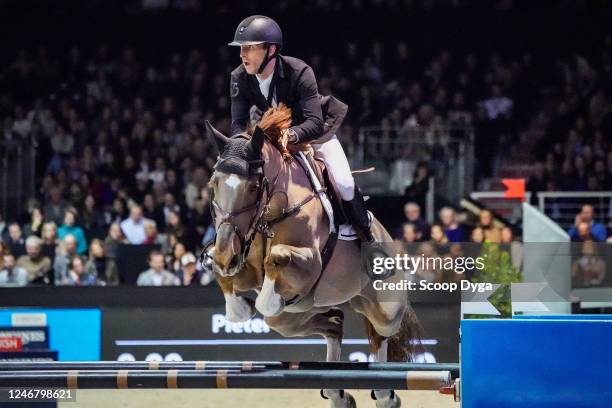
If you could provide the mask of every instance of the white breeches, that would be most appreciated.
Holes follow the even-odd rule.
[[[355,184],[346,155],[336,135],[334,135],[330,140],[321,144],[312,144],[315,153],[315,157],[323,161],[327,169],[329,175],[337,190],[340,195],[342,200],[347,201],[353,200]]]

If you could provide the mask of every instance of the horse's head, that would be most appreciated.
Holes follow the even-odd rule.
[[[218,131],[207,121],[206,126],[206,132],[209,138],[213,139],[220,153],[210,183],[212,198],[213,213],[216,231],[215,249],[213,258],[216,272],[223,276],[233,276],[238,272],[245,261],[251,242],[255,235],[255,227],[263,211],[262,197],[264,193],[266,181],[264,174],[264,162],[262,158],[262,150],[265,137],[262,130],[258,126],[251,136],[228,138]]]

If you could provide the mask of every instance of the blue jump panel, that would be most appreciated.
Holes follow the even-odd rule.
[[[607,320],[612,321],[612,315],[608,314],[578,314],[576,315],[514,315],[512,319],[518,319],[541,320]]]
[[[529,407],[546,408],[612,408],[612,382],[610,375],[612,364],[612,320],[575,318],[569,315],[564,319],[547,316],[540,319],[525,318],[501,320],[462,320],[461,326],[461,395],[463,408],[525,408]]]

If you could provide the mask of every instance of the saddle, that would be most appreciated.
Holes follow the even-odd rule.
[[[342,202],[336,191],[323,161],[315,158],[313,154],[302,152],[292,153],[294,158],[304,170],[311,184],[313,191],[317,192],[330,222],[330,233],[336,233],[338,239],[351,241],[359,238],[352,226],[348,223],[348,219],[344,213]]]

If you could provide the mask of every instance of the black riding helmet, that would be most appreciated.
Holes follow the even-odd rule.
[[[239,46],[246,45],[265,44],[266,48],[271,44],[276,44],[276,53],[271,56],[267,55],[260,67],[258,73],[262,72],[271,59],[275,57],[282,47],[283,43],[283,39],[282,32],[279,25],[271,18],[261,15],[253,15],[243,20],[238,26],[235,31],[234,40],[227,45],[232,46]]]

